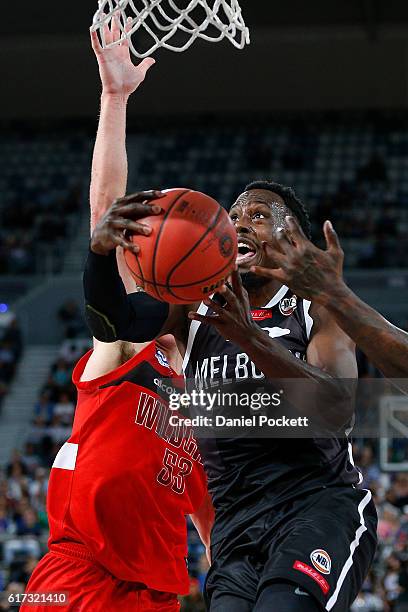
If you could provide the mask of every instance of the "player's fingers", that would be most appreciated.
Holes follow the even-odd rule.
[[[136,254],[140,253],[140,247],[132,242],[127,240],[126,239],[123,234],[124,233],[119,233],[113,236],[112,237],[112,241],[118,246],[120,246],[126,250],[128,250]]]
[[[145,224],[137,223],[127,218],[120,218],[120,217],[111,221],[111,226],[116,229],[125,230],[135,234],[146,235],[146,236],[150,235],[152,231],[151,227]]]
[[[137,202],[123,206],[117,207],[115,210],[115,216],[125,218],[129,218],[134,220],[139,219],[150,216],[158,215],[162,213],[161,207],[157,205],[151,204],[146,201],[144,202]]]
[[[112,40],[112,35],[110,27],[110,21],[106,19],[104,26],[103,26],[104,46],[111,44]]]
[[[115,203],[119,205],[136,202],[142,202],[146,200],[151,200],[160,198],[165,196],[165,194],[158,190],[145,190],[147,191],[138,192],[125,196],[115,201]]]
[[[120,27],[119,16],[120,18],[119,12],[115,12],[113,16],[111,23],[111,28],[112,42],[117,42],[120,38],[121,33],[120,32]]]
[[[342,250],[338,236],[330,220],[326,220],[324,224],[323,229],[327,247],[327,250],[332,251],[342,251]]]
[[[265,242],[261,243],[266,254],[273,262],[276,267],[281,267],[286,262],[287,258],[282,252],[280,248],[279,244],[275,236],[273,236],[272,241],[272,246]]]
[[[275,268],[271,269],[258,266],[251,267],[251,272],[255,273],[255,274],[263,277],[276,279],[286,285],[287,277],[284,271],[280,268]]]
[[[143,78],[144,78],[148,70],[156,63],[154,59],[150,57],[148,57],[143,60],[138,66],[139,69],[142,74]]]
[[[220,287],[217,291],[225,300],[227,304],[226,305],[233,309],[237,307],[238,301],[237,297],[234,292],[228,285],[224,284],[224,285]]]
[[[298,221],[294,217],[290,216],[286,216],[285,218],[290,234],[291,239],[297,244],[307,239]]]
[[[231,283],[233,292],[236,298],[240,301],[244,298],[244,289],[242,283],[241,277],[238,271],[234,270],[231,274]]]
[[[124,30],[126,34],[129,34],[132,28],[132,24],[133,22],[131,17],[128,17],[124,25]],[[122,45],[125,47],[129,48],[129,41],[128,37],[125,37],[122,42]]]
[[[286,232],[283,228],[278,228],[274,235],[274,238],[279,249],[283,254],[288,255],[293,251],[293,245],[290,240]]]
[[[94,51],[97,56],[101,53],[102,49],[97,31],[90,29],[91,44]]]
[[[213,311],[219,315],[222,315],[225,311],[224,307],[223,306],[212,299],[206,299],[205,301],[204,299],[204,304],[210,307]]]

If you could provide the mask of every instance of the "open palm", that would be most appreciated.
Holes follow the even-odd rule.
[[[133,64],[130,55],[128,40],[124,40],[119,44],[110,48],[103,48],[99,39],[98,32],[91,30],[91,40],[93,49],[97,58],[104,93],[124,95],[128,96],[136,90],[143,81],[148,70],[156,61],[151,58],[146,58],[137,66]],[[119,18],[116,16],[112,18],[110,28],[108,22],[104,27],[103,32],[106,46],[121,39],[121,33],[119,23]]]

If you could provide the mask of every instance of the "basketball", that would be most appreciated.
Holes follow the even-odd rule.
[[[216,200],[200,192],[179,188],[164,191],[165,196],[150,203],[160,205],[164,212],[160,215],[146,218],[142,221],[153,228],[150,236],[133,235],[131,240],[140,246],[140,252],[136,254],[125,250],[126,262],[137,284],[153,297],[159,300],[176,304],[190,303],[203,300],[216,290],[227,278],[233,269],[237,255],[237,241],[235,229],[227,213]]]

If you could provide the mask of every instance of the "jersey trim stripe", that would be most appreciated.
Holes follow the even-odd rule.
[[[78,449],[78,444],[71,443],[67,442],[62,446],[57,455],[52,466],[54,468],[58,468],[73,471],[75,468]]]
[[[333,608],[337,601],[340,590],[349,571],[353,564],[353,556],[355,551],[359,544],[361,537],[367,529],[363,513],[364,510],[371,500],[372,496],[371,492],[368,490],[366,495],[360,503],[358,507],[358,511],[360,518],[360,525],[356,532],[355,538],[350,545],[350,554],[340,574],[335,590],[326,605],[326,610],[330,611]]]
[[[303,305],[305,320],[306,329],[307,337],[308,341],[310,338],[311,332],[314,322],[313,318],[310,316],[309,312],[311,304],[311,302],[306,300],[303,300]]]
[[[354,461],[353,452],[353,447],[351,442],[348,442],[348,448],[349,460],[352,466],[358,471],[359,475],[359,480],[358,485],[362,484],[364,478],[362,473],[358,467],[357,468]],[[348,435],[350,434],[345,434]]]
[[[271,308],[277,304],[286,294],[288,292],[288,288],[286,285],[282,285],[282,286],[272,298],[264,308]]]
[[[182,367],[183,372],[185,372],[187,367],[191,352],[197,332],[200,326],[201,322],[193,320],[190,325],[188,340],[186,348],[185,355],[183,360]],[[207,306],[203,303],[201,303],[197,311],[197,314],[205,315],[207,310]]]

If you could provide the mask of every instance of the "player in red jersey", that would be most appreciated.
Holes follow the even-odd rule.
[[[26,611],[112,612],[117,610],[174,612],[179,609],[177,594],[187,593],[189,589],[186,561],[187,539],[185,515],[190,513],[204,543],[208,547],[213,512],[197,447],[191,429],[175,430],[168,426],[166,404],[161,392],[172,384],[173,371],[181,372],[181,360],[172,337],[165,337],[154,343],[141,345],[119,342],[106,344],[94,340],[94,350],[83,357],[74,370],[73,379],[78,389],[78,403],[71,437],[56,457],[51,473],[48,495],[48,511],[50,526],[49,552],[36,567],[27,587],[27,593],[66,592],[69,598],[69,607],[31,605],[21,607]],[[114,112],[141,83],[153,60],[147,58],[138,67],[132,64],[126,44],[102,51],[93,38],[103,85],[100,121],[94,152],[91,186],[91,230],[116,198],[123,196],[126,190],[126,177],[122,170],[126,158],[124,112]],[[135,284],[124,264],[122,252],[117,248],[118,262],[127,291],[135,292]],[[108,42],[113,34],[107,26],[105,33]]]
[[[38,564],[27,587],[27,593],[50,592],[66,593],[69,603],[65,609],[74,611],[157,610],[162,612],[178,610],[177,594],[187,594],[189,587],[186,563],[187,547],[185,515],[197,512],[196,520],[204,540],[208,539],[212,512],[206,493],[206,482],[192,430],[172,428],[169,424],[169,410],[162,391],[171,392],[173,385],[172,372],[165,356],[165,346],[152,342],[129,358],[124,351],[130,348],[122,343],[111,345],[97,344],[96,349],[86,354],[75,367],[73,378],[78,390],[78,400],[72,434],[56,456],[51,472],[47,504],[50,527],[49,552]],[[116,360],[120,365],[111,371],[109,359]],[[34,610],[43,610],[40,604]]]

